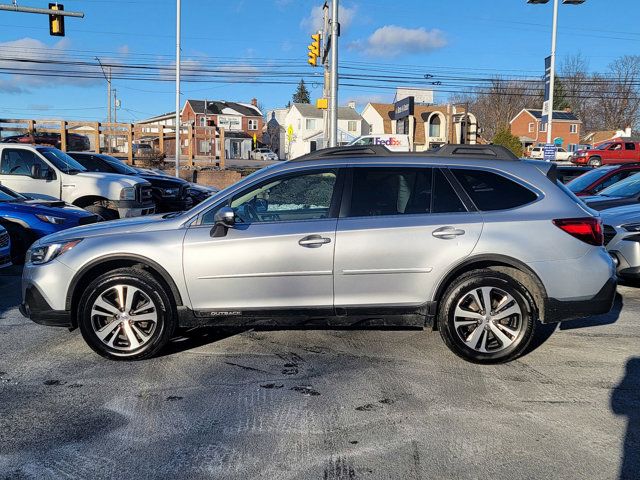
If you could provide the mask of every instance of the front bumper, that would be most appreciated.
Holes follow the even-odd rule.
[[[620,228],[616,228],[616,235],[611,239],[607,245],[607,250],[614,259],[617,275],[622,278],[629,279],[640,279],[640,233],[627,232]]]
[[[120,218],[128,218],[141,216],[146,215],[151,215],[155,213],[155,202],[150,202],[142,203],[135,201],[114,201],[115,206],[119,213]]]
[[[158,213],[181,211],[185,211],[190,209],[193,207],[194,203],[193,199],[190,197],[179,199],[162,197],[164,198],[156,200],[156,208]]]
[[[49,326],[72,327],[70,312],[66,311],[55,310],[49,305],[47,301],[35,285],[27,285],[23,293],[23,303],[19,306],[19,310],[22,315],[30,319],[36,323]]]
[[[588,163],[588,157],[577,157],[575,156],[570,159],[570,160],[573,164],[580,165],[587,165]]]
[[[616,278],[612,276],[595,296],[589,299],[581,300],[564,301],[553,298],[548,298],[546,303],[544,323],[556,323],[562,321],[586,317],[608,313],[612,307],[615,299],[617,283]]]

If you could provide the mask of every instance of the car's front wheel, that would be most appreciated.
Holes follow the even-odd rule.
[[[515,359],[525,351],[534,334],[536,323],[534,302],[526,287],[508,275],[497,271],[483,269],[466,273],[452,283],[444,294],[438,316],[438,324],[441,335],[448,347],[459,356],[469,361],[480,363],[501,363]]]
[[[601,166],[602,165],[602,161],[600,157],[593,157],[589,159],[588,164],[590,166],[597,168]]]
[[[174,307],[163,286],[150,274],[142,269],[124,268],[108,272],[95,279],[86,289],[80,301],[78,311],[78,323],[84,339],[92,349],[104,357],[121,360],[135,360],[151,357],[164,347],[173,334],[176,326],[176,316]]]

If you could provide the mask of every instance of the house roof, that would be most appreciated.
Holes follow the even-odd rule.
[[[572,112],[554,110],[553,115],[553,121],[569,121],[574,122],[581,123],[577,116]],[[542,116],[542,109],[524,109],[516,115],[511,121],[512,122],[523,112],[525,112],[532,116],[537,120],[541,120]]]
[[[385,134],[392,134],[392,121],[394,110],[394,104],[374,103],[369,103],[370,106],[380,115],[383,120],[383,126]]]
[[[314,105],[301,103],[294,103],[293,106],[300,112],[303,117],[310,118],[323,118],[322,110],[315,107]],[[338,107],[338,120],[354,120],[358,121],[363,119],[358,112],[354,109],[350,107]]]
[[[215,100],[210,101],[189,99],[187,101],[196,114],[227,115],[256,116],[262,117],[264,115],[257,107],[250,104]],[[206,103],[207,110],[205,113],[205,104]]]

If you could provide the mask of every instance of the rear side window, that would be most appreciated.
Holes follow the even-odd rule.
[[[466,212],[467,210],[455,191],[441,170],[437,169],[434,171],[433,186],[432,213],[447,213]]]
[[[536,200],[537,196],[534,192],[519,184],[498,174],[491,172],[482,170],[452,169],[451,171],[462,185],[478,208],[483,211],[491,211],[515,208],[532,202]]]
[[[349,217],[376,216],[429,213],[432,193],[431,180],[432,168],[355,168],[353,176],[353,184],[350,213]]]

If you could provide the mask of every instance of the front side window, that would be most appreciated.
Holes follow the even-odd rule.
[[[231,200],[229,204],[236,214],[236,221],[241,223],[280,222],[323,219],[330,218],[330,211],[337,174],[337,170],[300,174],[293,176],[289,175],[254,186],[235,195]],[[213,223],[215,211],[210,211],[204,215],[202,223],[208,225]]]
[[[29,150],[15,149],[3,149],[2,156],[0,162],[0,173],[6,175],[15,175],[32,176],[32,167],[35,165],[39,165],[40,169],[43,174],[49,170],[49,166],[43,161],[33,152]]]
[[[532,202],[537,199],[537,195],[527,188],[499,174],[483,170],[452,169],[451,171],[461,184],[471,198],[475,205],[482,211],[488,211],[508,209],[518,207]]]

